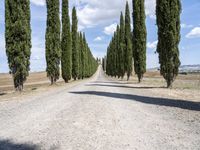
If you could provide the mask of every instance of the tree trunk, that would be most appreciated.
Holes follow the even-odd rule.
[[[171,88],[170,89],[172,88],[172,83],[174,83],[170,80],[168,80],[167,83],[167,88]]]

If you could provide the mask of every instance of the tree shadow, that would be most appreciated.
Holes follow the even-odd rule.
[[[107,97],[121,99],[126,100],[130,100],[139,102],[147,104],[162,106],[173,107],[189,110],[198,111],[200,111],[200,102],[187,101],[183,100],[172,99],[162,98],[151,97],[135,95],[128,94],[124,94],[108,92],[92,91],[81,91],[79,92],[71,92],[69,93],[76,94],[91,95]]]
[[[147,87],[149,86],[143,87],[145,86],[141,87],[128,86],[120,85],[116,85],[102,84],[86,84],[86,86],[96,86],[109,87],[115,87],[124,88],[137,89],[153,89],[164,88],[166,87]]]
[[[20,143],[15,143],[9,140],[1,140],[0,138],[0,150],[39,150],[40,148],[40,147],[36,145],[28,144],[22,143],[24,144]]]
[[[112,81],[114,82],[110,81],[95,81],[90,83],[96,83],[96,84],[101,83],[105,84],[103,83],[114,84],[133,84],[129,82],[120,82]]]
[[[3,92],[1,93],[0,91],[0,96],[3,96],[7,94]]]

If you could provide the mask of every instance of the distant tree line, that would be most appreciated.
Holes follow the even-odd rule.
[[[132,0],[133,8],[133,31],[131,31],[131,23],[129,7],[128,2],[126,3],[125,18],[121,12],[120,20],[120,24],[118,25],[113,37],[108,47],[106,56],[103,60],[103,68],[107,75],[114,77],[123,78],[126,74],[128,81],[133,70],[137,76],[139,82],[141,82],[146,71],[146,47],[147,35],[145,19],[146,19],[145,12],[145,7],[144,0]],[[181,4],[180,0],[156,0],[156,12],[158,31],[158,38],[157,53],[159,54],[160,72],[162,76],[163,76],[167,83],[167,88],[172,87],[172,84],[178,74],[178,70],[180,66],[179,54],[179,50],[178,46],[180,42],[180,24]]]
[[[91,76],[95,73],[98,66],[98,62],[96,60],[93,56],[86,40],[85,33],[78,32],[78,21],[76,12],[76,8],[74,6],[72,13],[72,26],[70,22],[69,11],[69,7],[68,0],[62,0],[62,28],[61,24],[59,12],[60,8],[60,0],[46,0],[47,12],[47,23],[45,41],[46,57],[47,69],[46,67],[47,76],[53,85],[60,77],[60,65],[61,63],[62,77],[66,83],[72,78],[75,80],[80,79],[87,78]],[[23,85],[26,80],[30,70],[31,42],[30,5],[30,0],[17,1],[9,0],[5,0],[5,29],[6,51],[10,72],[13,77],[15,89],[19,91],[23,90]]]

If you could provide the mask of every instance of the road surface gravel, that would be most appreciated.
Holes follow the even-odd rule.
[[[54,90],[40,92],[34,95],[26,96],[15,96],[12,100],[0,101],[0,149],[17,150],[33,150],[37,149],[52,150],[136,150],[167,150],[172,149],[189,150],[200,150],[200,106],[199,102],[180,100],[159,98],[154,95],[143,87],[132,88],[134,86],[123,81],[115,81],[107,79],[100,67],[96,74],[90,79],[75,83],[71,86],[67,85],[63,87],[59,87]]]

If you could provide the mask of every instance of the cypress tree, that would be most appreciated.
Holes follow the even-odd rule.
[[[84,72],[84,76],[85,78],[88,77],[88,47],[85,35],[85,34],[84,32],[83,37],[84,51],[84,69],[85,67]]]
[[[121,77],[120,66],[121,61],[120,56],[120,27],[121,26],[117,25],[116,36],[116,51],[115,56],[116,54],[116,66],[117,70],[116,68],[117,72],[116,70],[116,75],[119,79]]]
[[[79,57],[79,63],[78,67],[79,67],[78,71],[79,71],[78,75],[78,79],[81,79],[82,77],[82,51],[81,47],[82,37],[82,33],[80,33],[82,32],[78,33],[78,44],[77,42],[78,46],[78,51],[79,55],[78,59]]]
[[[131,25],[130,16],[129,5],[127,1],[126,5],[125,22],[125,68],[127,75],[127,79],[128,81],[132,72],[132,49],[131,34]]]
[[[46,70],[47,74],[47,78],[48,76],[52,84],[53,84],[59,79],[60,71],[59,64],[60,66],[61,50],[60,31],[60,27],[59,8],[59,0],[46,0],[47,10],[47,19],[46,38],[46,58],[47,68]]]
[[[83,42],[82,40],[83,44],[82,42],[83,50],[83,69],[84,67],[83,72],[83,77],[86,78],[87,76],[87,47],[85,33],[83,33]]]
[[[112,76],[116,77],[117,75],[117,32],[115,32],[114,35],[113,42],[112,53],[113,59],[112,64],[113,62],[113,68],[112,73],[113,71]]]
[[[105,70],[105,58],[102,58],[102,68],[104,72]]]
[[[14,85],[15,89],[19,91],[23,90],[23,86],[29,74],[30,67],[31,43],[31,35],[30,14],[30,2],[29,0],[17,1],[9,0],[5,0],[5,30],[6,50],[6,54],[7,54],[10,73],[13,77]]]
[[[104,72],[106,72],[106,59],[107,59],[105,55],[103,59],[102,57],[102,67]]]
[[[138,77],[138,81],[141,82],[141,80],[143,77],[143,75],[146,71],[146,37],[147,33],[146,32],[145,15],[145,11],[144,0],[133,0],[133,22],[134,26],[133,35],[133,47],[134,65],[135,73],[136,73]]]
[[[69,9],[68,0],[62,0],[62,39],[61,43],[62,53],[61,63],[62,67],[62,77],[66,83],[71,79],[72,69],[72,59],[71,36],[70,24]]]
[[[156,3],[156,14],[157,18],[158,34],[158,40],[157,51],[159,55],[160,71],[161,75],[163,76],[167,83],[167,88],[172,87],[172,84],[178,74],[180,64],[179,55],[179,50],[178,46],[180,41],[180,20],[181,8],[181,4],[180,0],[164,0],[166,1],[161,0],[157,0]]]
[[[85,63],[85,52],[84,45],[83,36],[81,32],[80,34],[80,38],[81,36],[80,41],[80,63],[81,63],[80,65],[81,73],[80,72],[81,75],[82,80],[84,77]]]
[[[75,81],[78,78],[79,74],[79,54],[77,42],[78,42],[78,38],[77,34],[78,35],[77,31],[78,27],[77,28],[78,24],[78,21],[76,13],[76,9],[77,8],[73,7],[72,14],[72,76]]]
[[[110,58],[111,60],[110,53],[110,43],[107,49],[107,52],[106,57],[107,55],[106,65],[107,63],[106,68],[106,74],[109,75],[110,75]]]
[[[120,31],[119,35],[120,33],[119,38],[120,40],[119,41],[120,45],[119,50],[119,56],[118,54],[119,60],[119,67],[120,77],[123,78],[125,74],[125,67],[124,69],[125,65],[124,67],[125,63],[125,52],[124,54],[125,46],[125,41],[124,36],[125,38],[125,30],[124,19],[123,14],[121,11],[120,22]]]

